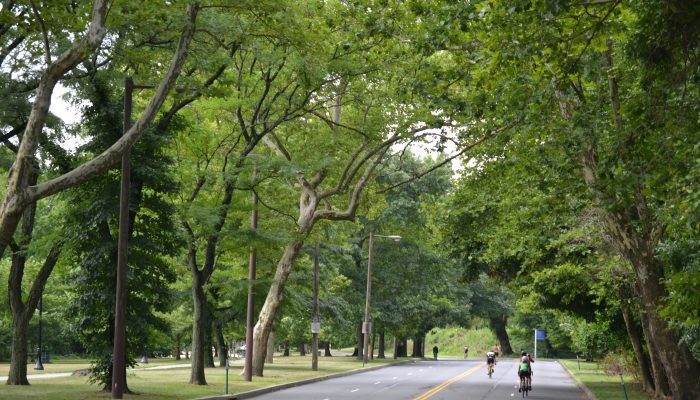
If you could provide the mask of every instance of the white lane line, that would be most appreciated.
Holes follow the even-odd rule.
[[[359,389],[357,388],[353,390],[351,390],[351,394],[352,393],[359,391]]]
[[[406,375],[410,376],[414,373],[409,373]]]
[[[397,377],[393,377],[392,379],[397,379]]]
[[[378,381],[374,383],[376,385],[381,383],[381,381]]]

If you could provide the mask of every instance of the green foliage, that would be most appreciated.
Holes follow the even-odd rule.
[[[464,357],[464,346],[469,348],[469,358],[485,358],[486,352],[491,350],[494,344],[497,340],[492,331],[487,328],[471,329],[460,327],[448,326],[443,328],[433,328],[426,336],[426,348],[432,347],[434,344],[438,346],[440,351],[440,355],[452,357]]]
[[[619,343],[614,336],[610,335],[611,329],[605,322],[593,322],[579,321],[572,334],[572,349],[588,361],[599,360],[608,353],[619,348]]]
[[[133,365],[137,356],[151,351],[149,331],[168,329],[164,321],[154,313],[169,310],[171,299],[169,285],[176,278],[166,256],[174,256],[178,239],[171,217],[174,210],[166,198],[176,189],[168,168],[170,160],[162,151],[172,131],[152,131],[131,152],[132,167],[131,226],[129,245],[129,257],[127,325],[127,365]],[[70,254],[75,266],[70,273],[72,302],[78,332],[88,354],[95,359],[91,381],[110,386],[112,363],[111,359],[114,323],[115,286],[119,199],[119,173],[115,169],[70,192],[69,220],[72,226],[80,228],[71,233]],[[121,136],[120,115],[121,106],[104,76],[97,76],[89,89],[93,104],[85,110],[85,122],[93,139],[82,150],[97,153]]]

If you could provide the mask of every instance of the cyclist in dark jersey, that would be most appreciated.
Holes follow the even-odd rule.
[[[488,371],[492,370],[492,369],[495,364],[495,359],[496,357],[494,352],[490,351],[486,353],[487,369],[487,373],[488,375]]]

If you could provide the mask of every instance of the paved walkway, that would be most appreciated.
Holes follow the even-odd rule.
[[[47,373],[35,372],[37,373],[28,374],[27,377],[28,380],[49,379],[55,378],[68,377],[72,375],[72,372],[53,373]],[[164,370],[182,368],[187,368],[191,367],[191,363],[184,363],[182,364],[175,364],[141,368],[133,368],[128,370],[131,372],[135,371],[154,370]],[[229,365],[243,364],[244,359],[232,359]],[[8,376],[0,376],[0,384],[8,379]],[[218,366],[218,362],[215,362],[215,365]]]

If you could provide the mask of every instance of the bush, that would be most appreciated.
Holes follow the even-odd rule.
[[[600,363],[600,367],[606,374],[611,376],[616,375],[623,374],[638,377],[639,373],[639,368],[634,357],[626,352],[610,352],[604,356]]]
[[[601,359],[604,355],[619,348],[619,342],[613,334],[607,323],[601,322],[595,322],[591,323],[584,321],[580,321],[577,325],[572,335],[573,348],[577,353],[582,355],[587,361],[593,361]]]

